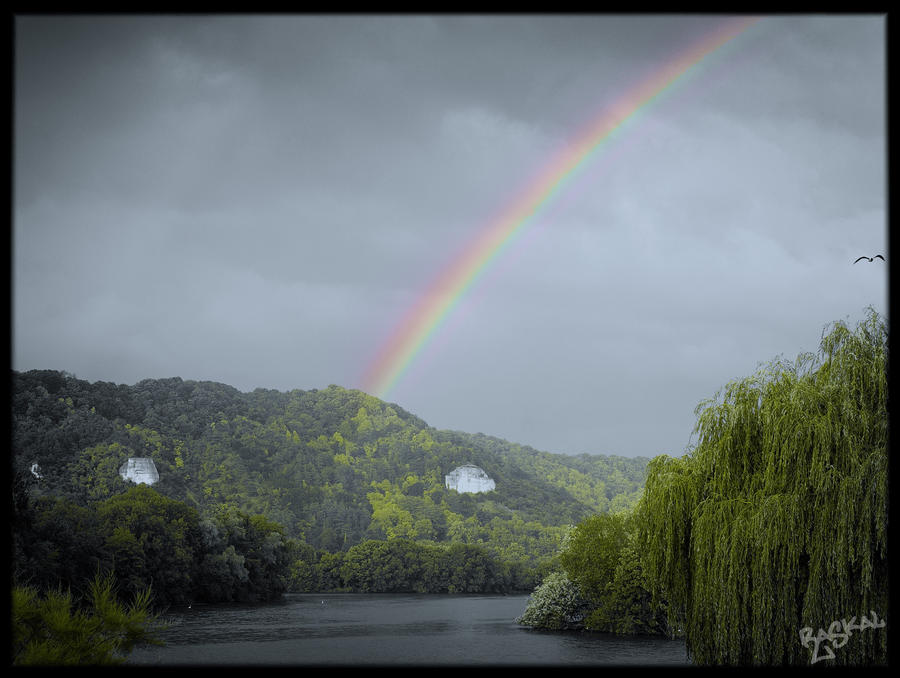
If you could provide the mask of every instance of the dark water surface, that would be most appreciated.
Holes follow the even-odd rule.
[[[540,632],[515,624],[514,619],[523,613],[529,596],[523,595],[287,594],[281,602],[258,605],[196,605],[192,609],[170,610],[165,616],[171,625],[163,635],[166,647],[135,648],[128,660],[128,664],[181,665],[188,664],[275,665],[605,665],[689,665],[683,641],[652,637],[625,637],[605,634]]]

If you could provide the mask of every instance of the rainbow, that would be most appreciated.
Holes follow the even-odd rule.
[[[627,122],[652,103],[709,55],[743,32],[759,19],[752,17],[732,17],[630,90],[589,125],[529,183],[525,191],[475,236],[472,242],[444,269],[407,312],[368,366],[361,380],[361,390],[383,398],[389,393],[442,325],[483,274],[512,244],[543,209],[554,200],[582,167],[620,133]]]

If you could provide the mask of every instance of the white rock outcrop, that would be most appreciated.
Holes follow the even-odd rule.
[[[151,458],[130,458],[119,468],[119,474],[123,479],[130,480],[136,483],[141,483],[151,485],[155,483],[159,480],[159,475],[156,466]]]
[[[458,467],[448,474],[445,475],[445,483],[447,488],[452,489],[462,493],[479,493],[491,491],[495,489],[495,482],[482,468],[469,464]]]

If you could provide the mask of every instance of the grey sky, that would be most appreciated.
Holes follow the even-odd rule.
[[[19,16],[16,18],[13,250],[13,368],[63,369],[84,379],[127,383],[168,376],[225,382],[242,390],[359,387],[362,373],[387,335],[435,274],[506,206],[568,141],[611,103],[724,20],[718,16],[276,16]],[[765,18],[707,60],[641,114],[573,180],[532,228],[485,275],[387,398],[438,427],[490,434],[552,452],[636,455],[681,454],[689,442],[696,405],[732,380],[752,374],[761,362],[816,349],[824,326],[839,319],[855,325],[868,304],[887,314],[887,266],[853,259],[886,251],[885,18],[877,15],[802,15]]]

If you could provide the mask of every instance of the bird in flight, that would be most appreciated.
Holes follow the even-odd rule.
[[[869,262],[873,262],[876,258],[882,259],[880,260],[885,261],[885,259],[882,255],[878,254],[873,257],[862,256],[857,259],[857,260],[853,262],[854,264],[863,259],[867,259]]]

